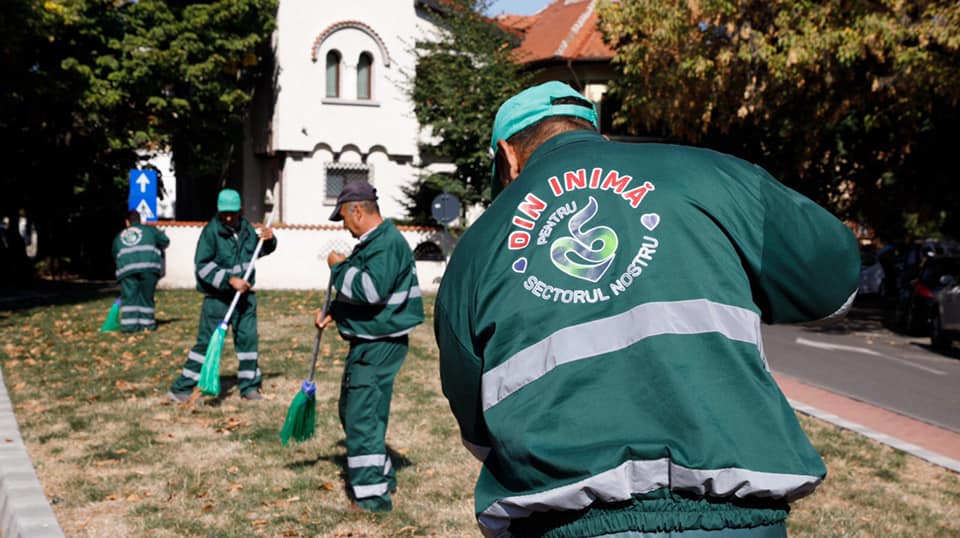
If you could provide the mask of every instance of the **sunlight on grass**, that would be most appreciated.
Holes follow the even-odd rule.
[[[307,373],[315,335],[311,314],[322,305],[322,293],[259,291],[260,350],[265,399],[259,402],[241,401],[231,386],[237,359],[228,335],[221,373],[230,386],[215,406],[172,405],[163,399],[194,341],[201,294],[187,290],[158,292],[158,332],[131,336],[97,331],[114,298],[105,295],[6,310],[0,317],[0,360],[22,433],[47,497],[62,499],[52,507],[67,536],[319,536],[342,537],[423,536],[479,536],[473,514],[473,485],[480,467],[461,446],[458,430],[440,387],[431,318],[411,335],[411,350],[397,379],[387,440],[398,474],[399,487],[391,514],[351,513],[344,483],[345,449],[336,409],[346,344],[331,329],[324,334],[317,366],[317,429],[314,439],[282,448],[278,436],[286,411]],[[876,536],[960,536],[960,482],[957,475],[852,433],[803,416],[801,421],[827,462],[830,476],[817,493],[796,503],[789,522],[791,537]],[[427,312],[432,313],[432,297],[426,297]]]

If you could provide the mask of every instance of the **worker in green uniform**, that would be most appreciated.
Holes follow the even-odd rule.
[[[477,518],[485,536],[747,538],[783,537],[790,502],[812,492],[825,477],[825,468],[769,371],[761,340],[761,323],[809,322],[839,316],[850,306],[858,286],[859,257],[854,235],[825,209],[779,183],[759,167],[722,153],[677,145],[616,143],[599,135],[593,105],[564,83],[550,82],[521,92],[501,105],[493,126],[494,201],[458,242],[438,293],[434,316],[443,390],[460,427],[464,443],[484,463],[475,489]]]
[[[244,400],[260,400],[261,373],[258,366],[257,303],[253,286],[255,282],[255,268],[247,281],[243,277],[251,261],[259,239],[264,242],[259,256],[264,256],[276,250],[277,241],[271,228],[261,228],[258,233],[252,224],[241,215],[241,197],[235,189],[222,189],[218,195],[216,216],[201,231],[195,254],[195,274],[198,290],[204,294],[196,343],[189,352],[179,376],[174,382],[168,395],[172,401],[187,402],[199,380],[208,344],[215,329],[224,318],[235,293],[242,293],[229,322],[233,330],[234,344],[239,362],[237,373],[238,392]]]
[[[112,251],[116,266],[116,273],[121,289],[121,332],[133,332],[156,329],[155,308],[155,290],[163,268],[163,251],[169,244],[169,239],[164,232],[154,227],[142,225],[140,214],[136,211],[129,211],[125,222],[126,226],[113,241]]]
[[[356,506],[369,511],[388,511],[392,509],[391,493],[396,489],[395,471],[386,448],[386,436],[394,379],[408,351],[408,335],[424,318],[423,306],[413,254],[408,244],[392,222],[381,217],[375,189],[367,181],[351,181],[344,186],[330,219],[343,222],[345,227],[359,242],[349,256],[333,251],[327,256],[336,297],[326,318],[319,311],[315,320],[318,327],[324,327],[335,319],[340,335],[350,343],[343,375],[339,403],[339,417],[346,436],[348,477]]]

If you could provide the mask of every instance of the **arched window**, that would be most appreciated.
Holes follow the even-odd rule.
[[[336,98],[340,96],[340,70],[341,54],[336,50],[330,50],[326,56],[326,97],[332,98]]]
[[[367,52],[360,53],[357,68],[357,99],[361,99],[366,100],[371,99],[372,91],[372,68],[373,58],[371,54]]]

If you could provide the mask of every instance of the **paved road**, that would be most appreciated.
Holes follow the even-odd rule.
[[[860,400],[956,432],[960,432],[960,349],[956,346],[946,355],[931,351],[928,339],[903,337],[884,328],[875,312],[858,308],[844,324],[824,329],[812,329],[793,326],[765,326],[763,330],[765,351],[772,370],[803,382]]]

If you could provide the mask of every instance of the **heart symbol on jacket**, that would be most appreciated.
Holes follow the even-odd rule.
[[[660,221],[659,215],[655,213],[649,213],[641,216],[641,222],[645,228],[652,232],[658,225]]]
[[[518,273],[524,273],[526,269],[527,263],[526,258],[520,258],[514,262],[513,266],[513,270]]]

